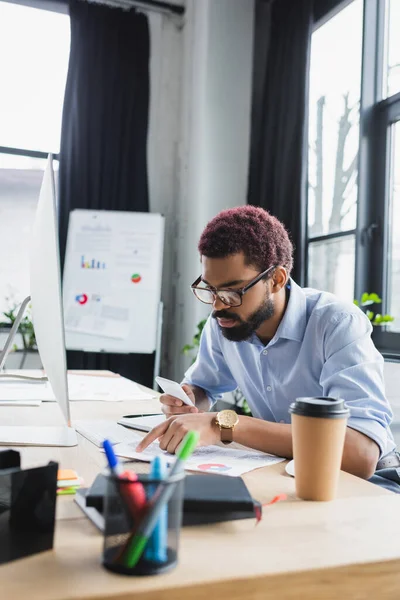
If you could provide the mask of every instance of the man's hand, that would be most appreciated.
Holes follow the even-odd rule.
[[[166,394],[162,394],[160,397],[160,401],[162,405],[162,411],[166,416],[167,418],[176,415],[192,413],[197,413],[199,412],[198,408],[189,406],[179,399],[173,396]],[[181,386],[182,388],[192,401],[195,405],[195,396],[190,386],[184,384]]]
[[[200,435],[199,444],[204,446],[214,444],[220,441],[220,433],[219,428],[215,421],[215,417],[217,413],[203,413],[201,414],[193,414],[169,417],[166,421],[155,427],[145,436],[139,444],[136,449],[139,452],[143,451],[146,447],[154,441],[159,438],[160,448],[173,454],[185,436],[187,432],[193,430],[198,431]]]

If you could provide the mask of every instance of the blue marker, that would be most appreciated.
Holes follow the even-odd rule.
[[[167,548],[168,526],[168,509],[166,505],[161,511],[158,518],[157,524],[151,536],[146,545],[144,556],[146,559],[158,562],[167,562]],[[152,459],[150,477],[157,480],[164,480],[167,476],[167,464],[163,456],[156,456]],[[149,486],[150,497],[148,499],[150,500],[155,491],[158,486]]]
[[[120,477],[123,473],[123,469],[116,456],[112,447],[112,445],[109,440],[103,440],[103,448],[105,452],[109,465],[110,469],[115,476]]]

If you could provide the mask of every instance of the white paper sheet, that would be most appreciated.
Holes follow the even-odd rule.
[[[14,406],[12,407],[19,406],[25,407],[30,406],[40,406],[42,401],[38,400],[0,400],[0,407],[3,406]]]
[[[148,400],[157,396],[142,391],[136,383],[123,377],[88,376],[82,375],[68,374],[68,379],[69,397],[70,401],[100,401]],[[20,381],[0,380],[0,400],[13,401],[24,401],[28,400],[47,401],[55,401],[55,397],[49,382],[37,383],[32,383],[28,381]]]
[[[159,414],[161,415],[139,416],[125,418],[118,419],[118,423],[132,429],[136,429],[144,432],[148,432],[156,426],[164,422],[166,418],[164,414]]]
[[[49,382],[33,383],[28,381],[8,380],[0,380],[0,401],[3,402],[18,403],[35,401],[39,403],[47,398],[51,399],[51,395],[54,399]]]
[[[69,374],[68,381],[70,400],[95,400],[112,401],[135,400],[148,400],[156,397],[156,393],[152,394],[142,391],[140,387],[134,382],[124,377],[114,377],[92,376]]]
[[[55,427],[45,426],[41,427],[33,426],[15,426],[0,426],[0,445],[15,445],[22,446],[26,445],[41,446],[66,446],[68,447],[77,445],[77,439],[75,430],[68,427]]]
[[[209,446],[198,447],[186,462],[186,470],[193,471],[211,473],[216,473],[229,476],[239,476],[254,469],[267,466],[281,462],[286,459],[246,448],[241,449],[235,448],[227,448],[214,445]],[[176,456],[160,450],[158,442],[154,442],[142,452],[136,452],[136,447],[142,436],[136,434],[137,441],[129,443],[121,443],[114,446],[114,450],[117,456],[150,462],[153,457],[158,454],[164,455],[169,463],[176,461]]]
[[[77,420],[72,423],[77,432],[94,444],[99,447],[101,447],[104,440],[107,439],[113,444],[125,443],[129,443],[135,440],[135,447],[139,440],[135,431],[124,427],[110,420]]]

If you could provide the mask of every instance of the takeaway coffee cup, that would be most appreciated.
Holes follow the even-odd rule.
[[[343,400],[326,397],[301,397],[290,405],[289,411],[292,416],[293,455],[295,468],[295,477],[296,493],[298,497],[305,500],[327,501],[335,499],[342,458],[347,421],[350,412],[346,407]]]

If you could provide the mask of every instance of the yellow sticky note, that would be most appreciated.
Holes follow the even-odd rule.
[[[58,481],[67,480],[78,479],[78,475],[77,475],[76,471],[75,471],[71,469],[59,469],[58,472],[57,479]]]

